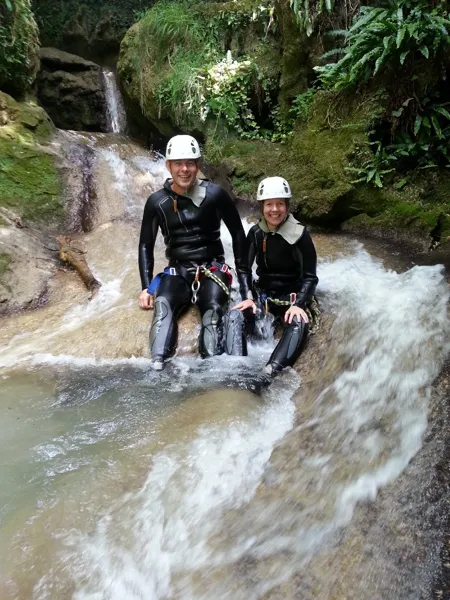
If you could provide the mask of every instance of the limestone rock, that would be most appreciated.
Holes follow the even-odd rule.
[[[106,104],[101,75],[101,66],[77,56],[52,48],[42,48],[41,53],[41,70],[38,77],[38,97],[42,105],[48,113],[57,127],[65,129],[107,132],[106,111]]]

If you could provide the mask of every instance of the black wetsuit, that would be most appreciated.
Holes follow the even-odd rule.
[[[261,221],[250,229],[247,237],[249,245],[249,266],[251,267],[256,257],[258,280],[255,285],[256,300],[262,310],[268,309],[275,317],[275,322],[282,322],[284,330],[281,338],[268,361],[276,371],[293,364],[300,354],[308,332],[308,325],[294,318],[291,324],[284,323],[284,316],[290,305],[278,305],[270,299],[292,302],[296,306],[304,309],[313,297],[318,281],[316,273],[317,256],[312,240],[307,230],[290,217],[298,225],[297,230],[299,237],[291,236],[288,242],[280,233],[265,231],[260,226]],[[255,332],[255,320],[249,315],[249,333]]]
[[[139,244],[139,261],[142,289],[147,288],[153,277],[154,257],[154,246],[159,226],[163,234],[169,266],[175,268],[177,275],[164,275],[157,291],[153,320],[150,332],[150,347],[153,360],[163,360],[174,353],[177,340],[177,318],[182,311],[189,306],[192,297],[191,286],[195,276],[195,265],[209,265],[213,262],[224,263],[224,251],[220,236],[220,225],[222,218],[232,237],[236,269],[242,298],[248,298],[248,282],[247,243],[239,214],[230,197],[220,186],[203,180],[199,187],[203,188],[204,199],[194,199],[173,192],[168,179],[162,189],[154,193],[148,198],[144,211]],[[229,297],[222,287],[208,277],[202,277],[197,302],[202,316],[202,325],[199,343],[200,352],[203,357],[219,354],[226,349],[223,332],[223,317],[227,310]],[[217,270],[215,274],[229,289],[229,279],[226,273]]]

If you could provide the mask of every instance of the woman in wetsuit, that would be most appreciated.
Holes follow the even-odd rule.
[[[265,368],[267,375],[274,375],[287,366],[292,366],[300,354],[307,336],[311,317],[310,306],[318,281],[316,270],[317,257],[314,245],[308,231],[289,212],[289,202],[291,191],[288,183],[283,177],[269,177],[260,182],[257,193],[257,200],[261,203],[262,215],[258,223],[251,228],[247,236],[249,248],[249,268],[256,259],[257,268],[256,273],[258,278],[254,285],[254,300],[246,299],[233,308],[239,309],[249,316],[248,320],[250,336],[255,330],[255,314],[271,314],[275,316],[275,324],[280,321],[283,326],[283,333]]]

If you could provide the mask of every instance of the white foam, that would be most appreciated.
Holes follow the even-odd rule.
[[[293,425],[294,406],[290,399],[299,379],[292,373],[285,376],[284,389],[272,390],[270,402],[253,422],[239,422],[226,428],[212,427],[201,428],[196,439],[187,445],[180,442],[155,457],[151,471],[144,486],[138,493],[126,495],[101,519],[93,536],[70,536],[68,543],[72,548],[65,560],[76,565],[75,578],[81,582],[73,599],[80,600],[103,598],[112,600],[171,597],[175,577],[183,579],[184,572],[204,566],[213,566],[225,558],[215,554],[209,543],[224,511],[231,508],[237,509],[252,498],[269,459],[274,445]],[[181,587],[185,598],[192,597],[185,586],[190,586],[188,580],[176,584]]]

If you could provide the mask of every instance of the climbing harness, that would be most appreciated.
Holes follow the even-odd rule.
[[[232,278],[228,264],[212,263],[211,269],[204,265],[197,265],[195,277],[191,287],[192,291],[192,297],[191,301],[194,305],[197,301],[198,292],[200,288],[200,279],[205,276],[209,278],[222,288],[228,297],[230,297],[230,288],[212,271],[220,271],[227,274],[231,285]]]
[[[191,274],[195,272],[194,280],[191,285],[192,295],[191,302],[196,305],[202,277],[207,277],[214,281],[230,298],[230,288],[232,281],[232,276],[228,265],[215,262],[212,262],[209,266],[192,264],[192,266],[188,267],[181,265],[179,269]],[[154,295],[160,284],[161,280],[164,275],[178,275],[183,276],[183,273],[178,271],[176,267],[166,267],[164,271],[154,276],[147,290],[150,295]],[[218,277],[214,272],[221,272],[227,274],[229,281],[229,286]]]
[[[321,317],[321,312],[316,298],[314,295],[304,309],[308,317],[309,323],[309,329],[308,331],[310,335],[316,333],[320,325]],[[268,316],[269,312],[269,302],[270,302],[278,306],[291,306],[295,305],[296,295],[295,293],[289,293],[289,300],[281,300],[277,298],[273,298],[261,292],[257,295],[264,307],[265,315]]]
[[[266,316],[269,314],[269,310],[268,303],[270,302],[276,305],[281,306],[294,306],[296,298],[296,293],[289,293],[289,301],[280,300],[276,298],[273,298],[264,294],[260,294],[260,298],[262,303],[264,304]]]

